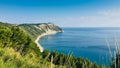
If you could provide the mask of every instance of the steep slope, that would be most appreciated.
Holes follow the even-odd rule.
[[[51,23],[42,23],[38,24],[20,24],[19,27],[20,27],[27,33],[32,37],[35,39],[40,35],[43,33],[56,32],[62,32],[62,29],[59,27]]]
[[[16,26],[11,25],[12,26],[8,27],[10,25],[3,24],[4,25],[0,25],[0,68],[18,68],[19,66],[24,68],[27,67],[38,67],[40,66],[40,62],[37,66],[37,61],[36,59],[40,59],[43,60],[43,59],[39,57],[42,57],[41,53],[39,52],[39,48],[37,46],[33,41],[32,38],[31,38],[18,27]],[[32,63],[28,63],[29,60],[30,62],[33,61],[33,65]],[[34,65],[35,63],[36,65]]]
[[[20,27],[28,34],[35,40],[35,42],[39,48],[41,53],[42,52],[44,51],[44,48],[38,43],[39,39],[40,38],[45,35],[59,33],[57,32],[62,32],[62,29],[55,25],[51,23],[43,23],[39,24],[22,24],[18,26]]]

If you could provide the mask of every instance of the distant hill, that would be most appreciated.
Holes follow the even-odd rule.
[[[35,39],[38,38],[36,37],[40,35],[40,34],[48,32],[49,30],[58,32],[62,32],[62,29],[59,27],[51,23],[42,23],[38,24],[23,24],[17,25],[20,27],[27,33],[32,37]]]

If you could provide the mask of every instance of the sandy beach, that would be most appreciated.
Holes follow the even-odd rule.
[[[56,31],[55,31],[50,30],[46,31],[46,33],[44,33],[38,36],[36,40],[35,41],[35,42],[39,48],[41,53],[42,51],[43,53],[44,49],[40,43],[39,44],[39,39],[44,36],[47,35],[55,34],[59,32]]]

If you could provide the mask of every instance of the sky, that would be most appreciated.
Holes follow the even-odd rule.
[[[32,23],[44,23],[51,22],[61,27],[120,27],[120,0],[0,0],[0,21],[3,22],[11,23],[15,24]]]

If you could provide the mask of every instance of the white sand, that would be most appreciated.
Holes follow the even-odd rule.
[[[57,31],[49,30],[47,31],[45,32],[47,33],[44,33],[38,36],[36,40],[35,41],[35,42],[39,48],[41,53],[42,51],[43,53],[44,49],[40,43],[39,44],[39,39],[44,36],[47,35],[59,33]]]

